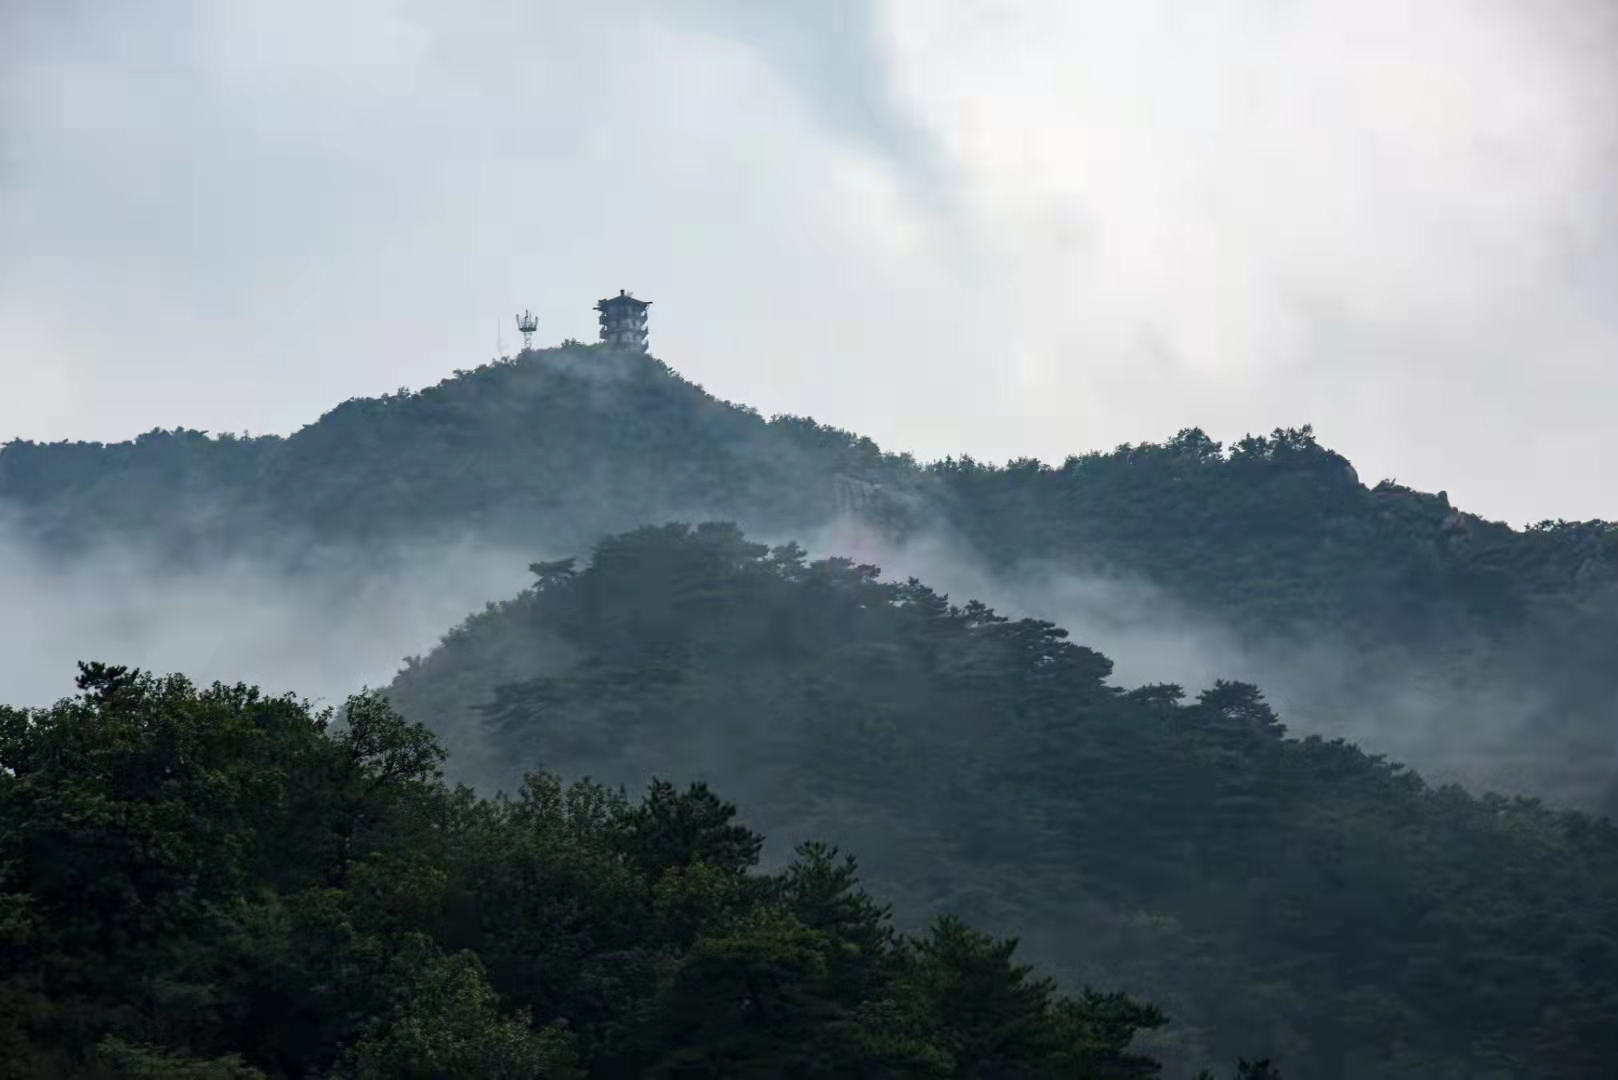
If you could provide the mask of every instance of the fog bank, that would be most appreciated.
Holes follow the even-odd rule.
[[[199,683],[240,681],[334,705],[362,687],[388,685],[407,656],[424,654],[466,616],[527,586],[529,562],[562,554],[464,541],[404,544],[381,551],[328,549],[293,573],[247,558],[178,570],[133,547],[104,546],[65,566],[51,562],[0,527],[0,692],[5,704],[43,706],[72,692],[76,661],[97,660],[184,673]],[[1594,806],[1610,791],[1615,755],[1611,739],[1580,743],[1537,721],[1549,698],[1538,687],[1503,677],[1487,683],[1459,680],[1416,655],[1391,667],[1384,657],[1369,681],[1361,655],[1331,639],[1246,642],[1218,621],[1193,612],[1168,593],[1144,581],[1087,573],[1070,566],[1030,565],[997,574],[965,546],[935,532],[897,545],[850,517],[798,538],[814,557],[842,555],[879,566],[890,581],[914,576],[958,603],[979,598],[1006,616],[1048,619],[1114,661],[1114,685],[1177,682],[1192,695],[1221,678],[1257,683],[1293,734],[1340,737],[1413,767],[1432,780],[1543,797],[1563,805]]]
[[[1308,638],[1244,639],[1217,619],[1193,611],[1170,593],[1142,579],[1088,572],[1078,565],[1024,564],[1009,572],[993,570],[966,545],[936,532],[896,545],[856,520],[845,517],[803,541],[814,556],[840,554],[881,567],[886,580],[918,579],[958,603],[979,598],[1004,616],[1042,618],[1068,630],[1071,641],[1096,649],[1114,662],[1113,684],[1126,688],[1160,682],[1181,684],[1191,697],[1220,678],[1257,684],[1292,734],[1344,739],[1412,767],[1432,782],[1457,782],[1472,790],[1537,795],[1555,804],[1591,807],[1610,797],[1618,761],[1618,737],[1570,734],[1544,719],[1553,701],[1547,688],[1503,674],[1481,681],[1475,671],[1451,673],[1434,657],[1367,658],[1349,644],[1323,634]]]
[[[0,605],[7,617],[0,621],[0,703],[41,707],[72,693],[77,660],[99,660],[185,674],[200,683],[245,681],[273,693],[291,692],[333,706],[363,686],[389,683],[405,656],[430,650],[444,632],[486,603],[513,595],[527,584],[526,564],[537,557],[470,542],[396,547],[385,553],[331,550],[313,562],[311,569],[291,575],[252,560],[238,559],[184,571],[162,567],[151,552],[107,545],[65,567],[51,565],[0,527]]]

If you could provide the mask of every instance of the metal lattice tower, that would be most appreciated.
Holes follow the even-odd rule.
[[[523,352],[531,351],[532,346],[532,338],[538,327],[538,318],[526,310],[523,314],[516,316],[517,326],[523,337]]]

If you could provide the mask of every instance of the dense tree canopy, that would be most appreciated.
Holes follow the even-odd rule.
[[[1187,702],[1178,686],[1113,687],[1109,662],[1046,622],[1004,619],[980,604],[953,605],[918,582],[884,583],[872,568],[749,543],[734,527],[651,527],[602,541],[589,565],[536,564],[537,585],[521,597],[473,618],[401,674],[390,694],[407,715],[437,716],[494,783],[509,784],[528,763],[635,784],[654,774],[712,779],[737,794],[771,836],[824,836],[866,853],[867,869],[911,926],[954,910],[997,932],[1018,931],[1032,955],[1068,981],[1119,985],[1159,1001],[1176,1020],[1151,1043],[1167,1061],[1192,1065],[1262,1045],[1308,1077],[1602,1076],[1618,1051],[1607,1017],[1618,1014],[1618,833],[1609,823],[1514,800],[1431,787],[1404,768],[1340,742],[1290,738],[1256,687],[1223,682]],[[485,695],[430,714],[421,703],[451,700],[481,686]]]
[[[1143,1078],[1159,1075],[1156,1063],[1129,1048],[1136,1032],[1161,1025],[1161,1013],[1120,994],[1085,990],[1070,998],[1014,958],[1015,946],[942,916],[918,936],[896,933],[884,908],[860,888],[853,860],[823,843],[802,843],[791,862],[768,874],[757,868],[762,838],[736,821],[734,808],[704,786],[654,782],[638,802],[604,786],[531,773],[513,798],[483,799],[439,780],[443,753],[424,728],[404,722],[373,694],[350,700],[340,725],[295,700],[95,664],[83,666],[79,696],[48,710],[0,710],[0,1074],[10,1077],[314,1078],[684,1078]]]

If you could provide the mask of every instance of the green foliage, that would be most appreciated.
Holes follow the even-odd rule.
[[[136,1046],[114,1036],[106,1036],[98,1043],[88,1073],[127,1078],[151,1078],[155,1080],[264,1080],[264,1073],[243,1063],[238,1055],[229,1055],[207,1061],[148,1047]]]
[[[1087,998],[1064,1051],[1108,1036],[1107,1015],[1186,1069],[1262,1045],[1310,1077],[1523,1075],[1600,1076],[1618,1045],[1594,1018],[1618,999],[1618,833],[1610,823],[1514,800],[1429,785],[1403,768],[1338,741],[1292,738],[1255,686],[1222,681],[1188,701],[1179,687],[1114,688],[1108,661],[1046,622],[1005,619],[979,603],[955,606],[917,582],[881,582],[870,568],[750,543],[734,526],[652,527],[603,540],[587,567],[469,620],[455,635],[454,663],[433,669],[464,687],[489,686],[483,707],[497,759],[640,786],[650,777],[722,778],[767,833],[789,841],[816,834],[870,854],[866,867],[911,929],[956,911],[996,934],[1021,930],[1033,957],[1068,984],[1119,982],[1160,1002],[1176,1021]],[[639,810],[635,847],[614,841],[629,866],[664,879],[652,905],[664,933],[678,936],[742,903],[723,877],[757,855],[755,835],[725,827],[731,810],[700,785],[685,792],[658,781]],[[1049,987],[1015,972],[965,929],[946,921],[906,948],[948,991],[900,972],[915,997],[974,1010],[975,1025],[951,1019],[949,1054],[990,1059],[1001,1046],[1039,1057]],[[873,973],[838,953],[816,968],[807,940],[749,923],[702,961],[739,979],[756,970],[789,1001],[800,982],[822,980],[863,993]],[[800,926],[860,943],[858,955],[887,948],[879,912],[850,902],[840,883],[853,869],[811,844],[780,880]],[[479,663],[488,654],[510,671],[506,634],[553,643],[532,653],[537,677],[503,683]],[[882,1037],[937,1049],[937,1038],[891,1017]],[[424,684],[414,675],[390,692],[407,716]]]
[[[445,957],[429,936],[417,935],[408,941],[384,977],[389,1002],[384,1012],[362,1025],[363,1032],[346,1053],[336,1076],[356,1080],[429,1080],[442,1076],[477,1077],[486,1080],[568,1080],[583,1076],[566,1025],[554,1024],[536,1033],[523,1013],[503,1017],[498,996],[490,986],[478,958],[468,951]]]
[[[373,694],[351,698],[340,718],[236,685],[198,689],[183,679],[87,663],[76,696],[48,710],[0,709],[0,1069],[4,1077],[395,1080],[585,1080],[592,1077],[1087,1077],[1098,1052],[1132,1064],[1117,1076],[1155,1076],[1156,1064],[1124,1050],[1156,1013],[1118,997],[1061,998],[1012,959],[1014,947],[948,922],[923,941],[899,935],[834,848],[806,843],[799,858],[772,875],[758,868],[762,838],[735,821],[735,808],[705,787],[654,782],[638,803],[602,785],[531,773],[512,798],[483,799],[442,782],[438,744]]]

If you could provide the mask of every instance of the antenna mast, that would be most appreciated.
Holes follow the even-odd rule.
[[[523,336],[523,352],[531,351],[533,334],[537,331],[538,324],[537,317],[526,310],[523,314],[516,316],[516,322],[519,330]]]

